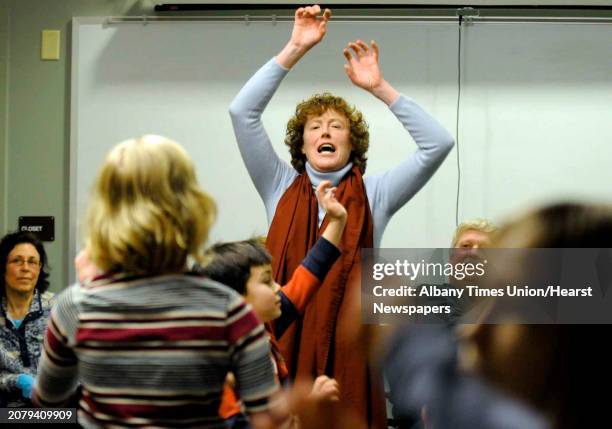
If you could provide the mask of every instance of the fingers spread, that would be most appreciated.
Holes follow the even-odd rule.
[[[349,45],[350,48],[354,51],[355,55],[359,58],[363,56],[363,53],[360,47],[356,43],[350,42]]]
[[[366,55],[369,51],[369,47],[366,43],[361,40],[357,40],[356,43],[363,51]]]
[[[378,59],[379,53],[379,47],[377,43],[373,40],[371,40],[371,45],[374,51],[375,58]]]
[[[350,52],[346,47],[343,51],[343,54],[346,59],[350,62],[353,58]]]
[[[361,58],[365,56],[373,55],[377,60],[379,52],[379,47],[373,39],[371,42],[371,48],[368,44],[361,40],[357,40],[354,42],[349,42],[348,47],[353,50],[354,54],[357,58]],[[346,52],[345,55],[346,58]]]

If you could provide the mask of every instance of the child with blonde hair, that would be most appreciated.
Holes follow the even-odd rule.
[[[83,284],[71,286],[61,294],[50,318],[35,391],[35,401],[44,407],[65,405],[80,383],[83,392],[78,407],[79,424],[85,427],[122,426],[189,427],[223,428],[224,424],[217,414],[223,385],[228,370],[233,373],[247,412],[252,415],[268,412],[270,398],[278,389],[269,355],[270,351],[264,327],[242,297],[230,289],[187,271],[188,257],[201,260],[201,250],[215,217],[215,202],[199,187],[192,160],[180,145],[163,137],[150,135],[120,143],[111,150],[98,172],[86,220],[89,259],[103,273]]]

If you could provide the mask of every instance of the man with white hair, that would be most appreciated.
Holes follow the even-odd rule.
[[[485,219],[473,219],[462,223],[456,228],[452,242],[451,247],[456,248],[485,248],[490,246],[491,242],[491,236],[497,231],[497,227],[489,221]]]

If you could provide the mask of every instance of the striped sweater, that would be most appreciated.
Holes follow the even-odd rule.
[[[239,393],[248,412],[267,411],[269,398],[279,388],[274,378],[268,341],[264,328],[250,308],[238,294],[226,287],[207,279],[184,274],[153,277],[129,278],[123,275],[99,279],[84,286],[74,285],[60,295],[50,317],[35,390],[35,402],[43,406],[57,406],[65,404],[80,383],[83,390],[78,409],[79,423],[85,427],[118,426],[194,427],[223,428],[223,422],[218,415],[219,402],[226,373],[231,370],[235,375]]]

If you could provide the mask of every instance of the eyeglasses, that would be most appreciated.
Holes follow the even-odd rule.
[[[8,261],[9,264],[21,267],[22,266],[26,264],[35,268],[41,268],[41,263],[39,260],[31,258],[32,259],[25,260],[24,258],[18,257]]]

